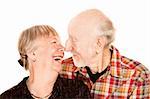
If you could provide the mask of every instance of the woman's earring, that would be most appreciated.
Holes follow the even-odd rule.
[[[37,61],[36,60],[35,55],[35,53],[33,53],[34,59],[33,57],[33,62]]]
[[[99,53],[98,49],[96,52],[97,56]]]

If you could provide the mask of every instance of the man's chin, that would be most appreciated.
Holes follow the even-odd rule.
[[[78,59],[75,57],[73,57],[73,60],[76,67],[84,67],[85,66],[84,62],[80,59],[78,57]]]

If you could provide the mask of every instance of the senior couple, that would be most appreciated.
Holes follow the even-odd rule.
[[[62,60],[64,55],[64,48],[61,44],[59,36],[55,29],[50,26],[46,25],[37,25],[29,28],[23,31],[20,37],[18,44],[18,49],[20,54],[20,58],[19,62],[27,71],[28,69],[30,73],[29,77],[25,77],[19,84],[1,94],[0,99],[28,99],[32,98],[39,99],[77,99],[92,99],[90,98],[99,99],[124,99],[128,98],[139,99],[150,99],[150,73],[148,69],[140,63],[121,55],[117,49],[111,44],[113,42],[115,30],[112,23],[109,18],[105,15],[98,9],[89,9],[82,12],[73,18],[70,22],[68,28],[69,37],[66,42],[65,51],[69,51],[72,53],[72,57]]]

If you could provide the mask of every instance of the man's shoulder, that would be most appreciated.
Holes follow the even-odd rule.
[[[143,64],[135,60],[128,58],[124,56],[122,56],[121,61],[121,65],[125,68],[129,69],[133,69],[133,70],[141,72],[145,71],[149,71]]]
[[[150,71],[141,63],[135,60],[128,58],[124,56],[122,56],[121,61],[121,65],[125,72],[126,70],[126,73],[129,73],[129,71],[133,71],[132,72],[133,75],[131,76],[138,76],[138,78],[145,80],[150,80]]]

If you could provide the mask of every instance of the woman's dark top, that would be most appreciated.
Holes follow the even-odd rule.
[[[77,79],[71,80],[73,79],[69,79],[61,78],[59,75],[54,85],[53,89],[52,94],[49,98],[50,99],[90,99],[90,92],[87,86],[81,81]],[[26,83],[26,79],[27,81],[28,77],[25,77],[19,84],[10,89],[6,91],[0,95],[0,99],[33,99],[28,89]]]

